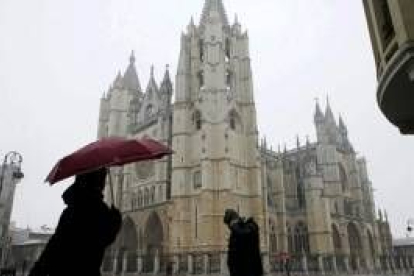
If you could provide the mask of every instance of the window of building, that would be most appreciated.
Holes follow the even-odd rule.
[[[232,87],[232,72],[229,70],[227,70],[226,73],[226,87],[229,91]]]
[[[164,200],[163,187],[161,184],[158,188],[158,198],[160,202]]]
[[[234,110],[229,113],[229,125],[231,130],[235,130],[237,129],[238,121],[239,117],[237,113]]]
[[[199,45],[200,61],[203,62],[204,62],[204,42],[201,38],[199,41]]]
[[[231,53],[231,43],[229,38],[226,38],[225,43],[225,57],[227,63],[230,59]]]
[[[195,238],[198,238],[198,209],[196,204],[195,209],[195,215],[194,219],[195,227]]]
[[[285,227],[287,228],[288,238],[288,251],[289,253],[293,253],[294,246],[294,242],[292,230],[290,226],[288,225]]]
[[[202,187],[202,178],[201,171],[196,171],[195,173],[194,171],[193,178],[193,183],[194,189],[198,189]]]
[[[141,207],[143,203],[143,199],[142,192],[141,189],[138,193],[138,206]]]
[[[155,203],[155,187],[153,187],[155,186],[151,187],[150,198],[150,202],[151,204]]]
[[[149,203],[149,189],[147,188],[145,188],[144,193],[144,206],[148,205]]]
[[[201,71],[198,73],[198,77],[199,87],[201,89],[203,89],[205,84],[204,77],[204,73],[205,72]]]
[[[305,208],[306,202],[305,195],[303,178],[301,177],[300,168],[298,167],[297,166],[295,174],[296,172],[297,190],[297,197],[298,207],[301,209]]]
[[[348,178],[345,170],[343,166],[344,165],[339,164],[339,172],[341,187],[343,192],[344,192],[348,191],[349,187],[348,182]]]
[[[309,236],[307,227],[303,222],[299,222],[296,226],[294,232],[294,245],[295,253],[301,254],[302,253],[309,253],[310,251],[309,240]]]
[[[201,130],[202,126],[202,119],[201,112],[197,110],[197,111],[194,112],[193,118],[193,122],[195,126],[196,130]]]

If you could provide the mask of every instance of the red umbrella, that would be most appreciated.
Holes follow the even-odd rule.
[[[117,166],[121,166],[125,164],[139,161],[157,159],[161,158],[166,155],[172,154],[172,150],[158,141],[148,138],[144,138],[139,140],[122,138],[105,138],[90,144],[59,160],[49,174],[46,179],[51,185],[66,178],[91,171],[104,167]]]

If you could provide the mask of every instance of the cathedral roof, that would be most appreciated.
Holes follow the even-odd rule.
[[[132,52],[130,58],[130,62],[128,67],[124,75],[123,80],[124,87],[131,90],[137,91],[141,91],[141,88],[138,76],[136,71],[135,64],[135,59],[134,52]]]
[[[227,16],[222,0],[206,0],[204,6],[200,22],[200,25],[204,25],[207,23],[208,19],[209,18],[212,11],[216,11],[219,15],[222,23],[227,26],[229,25],[228,17]]]

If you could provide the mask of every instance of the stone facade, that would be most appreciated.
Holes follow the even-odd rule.
[[[136,138],[147,136],[157,139],[171,146],[176,153],[161,160],[128,165],[120,169],[113,169],[111,174],[114,185],[114,200],[106,190],[106,200],[122,209],[124,221],[119,237],[106,254],[103,270],[112,273],[160,273],[226,274],[226,251],[228,232],[222,221],[225,208],[235,208],[243,216],[253,216],[261,228],[261,245],[266,272],[280,269],[285,257],[289,258],[292,269],[303,271],[369,271],[391,268],[389,255],[391,247],[389,225],[377,217],[365,159],[357,156],[348,136],[348,131],[341,117],[337,123],[328,102],[325,113],[317,103],[314,121],[317,134],[317,142],[298,143],[296,149],[273,151],[264,139],[259,143],[250,60],[248,35],[236,20],[230,25],[221,0],[206,0],[200,21],[197,26],[192,18],[182,38],[175,84],[175,102],[172,102],[173,88],[168,67],[159,88],[154,78],[153,69],[146,90],[142,91],[135,67],[135,57],[131,55],[129,66],[123,75],[119,73],[109,90],[101,99],[98,133],[98,137],[118,136]]]

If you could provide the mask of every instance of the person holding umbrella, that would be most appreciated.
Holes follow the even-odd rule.
[[[102,168],[97,170],[76,176],[74,184],[63,193],[62,198],[67,206],[60,217],[58,225],[54,234],[49,241],[38,260],[30,271],[29,276],[81,275],[96,276],[100,276],[100,269],[106,247],[114,241],[121,226],[121,213],[114,207],[109,208],[103,201],[103,191],[107,174],[107,168]]]
[[[94,276],[99,276],[105,250],[115,239],[121,227],[122,219],[120,211],[113,205],[109,208],[103,200],[103,192],[108,175],[112,200],[114,205],[112,181],[107,169],[112,166],[121,166],[129,163],[153,159],[158,159],[172,152],[169,148],[152,139],[146,138],[139,140],[113,137],[115,138],[105,138],[92,143],[59,160],[45,180],[51,184],[72,176],[76,176],[75,181],[61,196],[67,206],[61,215],[55,232],[49,241],[41,255],[31,270],[28,276],[73,276],[77,275]]]

